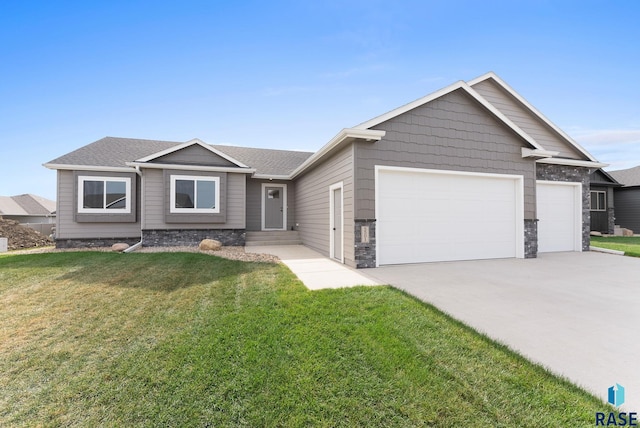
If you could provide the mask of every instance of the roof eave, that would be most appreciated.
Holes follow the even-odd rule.
[[[173,164],[168,164],[150,163],[134,161],[135,162],[126,162],[126,165],[133,167],[153,169],[167,169],[191,171],[227,172],[248,174],[252,174],[256,172],[257,169],[245,167],[223,167],[215,166],[195,165]]]
[[[339,132],[336,136],[299,166],[289,175],[289,179],[293,179],[322,159],[322,158],[349,143],[358,140],[363,140],[369,142],[373,142],[378,141],[386,135],[386,131],[355,128],[345,128]]]
[[[593,168],[602,168],[608,166],[609,164],[599,162],[580,160],[575,159],[555,158],[545,158],[536,160],[537,163],[552,164],[562,165],[569,166],[575,166]]]
[[[57,170],[74,170],[91,171],[114,172],[135,172],[134,168],[128,167],[122,167],[104,166],[92,165],[62,164],[46,163],[42,165],[48,169]]]

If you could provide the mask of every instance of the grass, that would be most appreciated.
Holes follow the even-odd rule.
[[[496,427],[593,426],[596,412],[613,410],[599,400],[412,297],[390,287],[361,287],[310,292],[282,265],[236,262],[194,253],[121,254],[81,252],[0,256],[0,426],[309,426],[332,427],[492,426]]]
[[[591,243],[592,246],[621,251],[624,251],[625,256],[640,257],[640,237],[625,237],[617,236],[603,237],[591,236]]]

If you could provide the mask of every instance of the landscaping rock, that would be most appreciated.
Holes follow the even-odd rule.
[[[622,230],[622,236],[626,237],[630,237],[635,235],[634,234],[633,230],[628,229],[624,228]]]
[[[222,243],[216,240],[210,239],[205,239],[200,242],[198,249],[202,251],[217,251],[221,249],[222,247]]]
[[[597,231],[591,231],[590,234],[592,236],[602,236],[602,233]]]
[[[130,246],[126,243],[116,243],[111,246],[112,251],[117,252],[122,252],[129,248]]]

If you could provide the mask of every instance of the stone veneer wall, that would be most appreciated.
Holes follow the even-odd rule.
[[[143,246],[161,247],[178,246],[197,246],[202,239],[214,239],[219,241],[226,246],[244,246],[246,234],[245,229],[172,229],[168,230],[142,230]]]
[[[106,238],[84,239],[56,239],[55,244],[56,248],[62,249],[89,248],[111,247],[114,243],[125,243],[132,245],[140,241],[140,237],[133,238]]]
[[[589,168],[550,164],[544,164],[538,163],[536,166],[536,179],[539,180],[573,182],[578,182],[582,183],[582,218],[583,222],[582,227],[582,251],[589,251],[590,241],[590,213],[589,209],[590,187],[590,172]]]
[[[376,219],[354,219],[355,229],[354,228],[355,251],[355,257],[356,268],[372,268],[376,267]],[[369,243],[361,243],[361,231],[362,226],[369,226]]]
[[[524,219],[525,246],[524,257],[527,258],[537,258],[538,246],[537,219]]]
[[[608,229],[608,234],[609,234],[613,235],[615,231],[615,208],[609,208],[607,209]]]

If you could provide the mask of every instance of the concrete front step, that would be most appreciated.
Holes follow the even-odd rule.
[[[245,242],[245,246],[275,245],[300,245],[301,241],[297,231],[252,231],[246,233]]]

